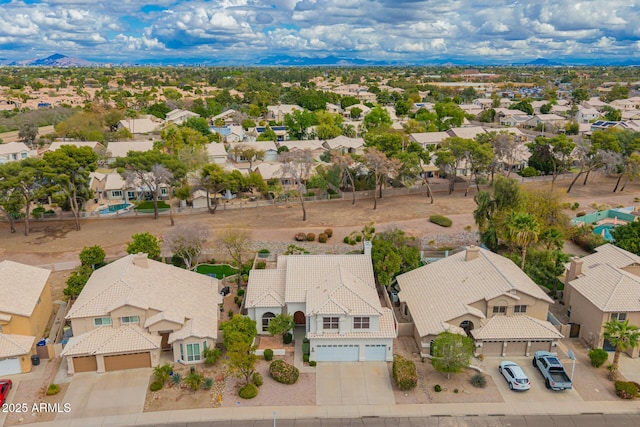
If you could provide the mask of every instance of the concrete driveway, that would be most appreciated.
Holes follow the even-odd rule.
[[[316,405],[347,405],[370,404],[395,404],[388,368],[386,362],[318,362],[316,369]]]
[[[546,389],[542,375],[537,369],[532,366],[532,357],[509,357],[507,358],[486,358],[484,363],[487,368],[485,372],[492,377],[505,402],[510,403],[541,402],[573,402],[584,401],[575,389],[560,391],[555,391]],[[514,391],[510,390],[505,379],[500,373],[498,368],[500,361],[509,360],[518,364],[523,370],[531,382],[531,388],[526,391]]]
[[[69,413],[60,413],[55,420],[92,417],[120,414],[142,413],[147,389],[152,370],[148,368],[142,368],[96,374],[98,373],[80,373],[74,375],[65,396],[64,403],[70,403],[71,409]]]

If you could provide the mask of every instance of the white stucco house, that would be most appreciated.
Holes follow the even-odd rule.
[[[393,340],[398,335],[392,309],[382,306],[376,289],[370,253],[352,255],[302,255],[278,256],[276,269],[252,270],[250,274],[245,305],[249,317],[256,321],[259,334],[265,334],[270,320],[280,313],[293,315],[297,327],[305,327],[305,337],[310,340],[310,360],[320,361],[393,361]]]

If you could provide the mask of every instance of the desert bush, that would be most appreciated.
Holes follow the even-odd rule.
[[[439,393],[440,391],[441,393],[442,389],[440,385],[438,384],[437,383],[434,387],[434,391]]]
[[[256,269],[261,269],[259,270],[266,269],[266,262],[264,261],[258,261],[256,264]]]
[[[293,339],[293,335],[291,333],[287,333],[283,335],[283,343],[286,344],[291,344],[291,343]]]
[[[314,241],[316,237],[315,233],[307,233],[306,238],[307,241],[312,242]]]
[[[180,374],[178,373],[174,373],[171,378],[173,385],[178,385],[182,379]]]
[[[265,361],[270,361],[274,358],[273,357],[274,354],[272,349],[265,349],[263,355]]]
[[[303,354],[303,362],[309,362],[310,355],[308,354]]]
[[[248,383],[239,390],[239,396],[244,399],[250,399],[255,398],[258,394],[258,389],[256,385],[252,383]]]
[[[320,233],[318,236],[318,242],[321,243],[326,243],[328,239],[328,237],[326,233]]]
[[[258,253],[263,254],[270,254],[270,250],[265,248],[258,250]]]
[[[623,399],[632,399],[638,395],[638,389],[635,384],[625,381],[615,381],[615,387],[616,395]]]
[[[245,290],[243,289],[239,289],[236,294],[236,295],[240,297],[244,296],[245,292]]]
[[[414,362],[406,359],[399,355],[394,355],[393,366],[393,375],[396,383],[400,390],[408,390],[416,387],[418,379],[417,370]]]
[[[212,378],[205,378],[203,386],[202,386],[204,390],[209,390],[212,388],[214,381]]]
[[[309,366],[314,367],[318,364],[317,363],[316,361],[310,361],[309,364]]]
[[[234,302],[236,303],[238,307],[241,307],[242,303],[242,297],[236,295],[234,298]]]
[[[307,236],[306,233],[301,232],[295,234],[294,239],[297,241],[305,241],[307,240]]]
[[[215,364],[221,358],[222,354],[220,349],[216,348],[210,348],[208,347],[204,349],[203,354],[204,360],[206,365],[210,366]]]
[[[205,379],[203,375],[197,372],[192,372],[184,378],[184,381],[187,385],[190,388],[194,391],[198,390],[204,383]]]
[[[173,372],[173,367],[170,363],[166,363],[155,367],[153,371],[154,379],[156,382],[160,382],[163,386],[168,380]]]
[[[272,378],[278,382],[285,384],[294,384],[297,380],[299,376],[299,370],[294,366],[287,363],[282,360],[276,360],[271,363],[269,368],[269,372]]]
[[[58,394],[60,391],[60,386],[57,384],[55,384],[53,383],[49,385],[45,394],[49,396]]]
[[[158,381],[153,381],[150,385],[149,387],[150,391],[154,392],[157,391],[161,390],[163,386],[162,382]]]
[[[597,368],[603,365],[608,359],[608,352],[600,348],[589,350],[588,355],[591,361],[592,366]]]
[[[575,211],[576,210],[579,208],[580,204],[579,202],[575,202],[571,207],[571,209]]]
[[[333,228],[326,228],[328,229],[324,230],[324,234],[326,234],[329,238],[333,237]]]
[[[479,373],[475,374],[471,377],[470,382],[473,386],[478,388],[482,388],[486,387],[487,383],[486,378],[483,374]]]
[[[252,376],[252,381],[257,387],[261,387],[264,383],[264,381],[262,375],[258,372],[254,372]]]
[[[532,167],[528,166],[528,167],[523,168],[520,174],[523,177],[535,177],[540,175],[540,172],[536,169]]]
[[[429,221],[435,224],[439,225],[443,227],[451,227],[452,223],[452,220],[442,215],[433,215],[429,217]]]

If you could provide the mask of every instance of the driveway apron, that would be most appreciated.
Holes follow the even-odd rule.
[[[356,405],[391,404],[395,402],[386,362],[319,362],[317,366],[316,383],[316,405]]]

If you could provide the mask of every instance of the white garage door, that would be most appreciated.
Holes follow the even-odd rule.
[[[0,360],[0,376],[7,375],[17,374],[21,373],[21,367],[20,362],[18,358],[12,358],[8,359]]]
[[[379,345],[365,345],[365,361],[386,361],[386,353],[387,349],[386,345],[383,344]]]
[[[316,354],[315,361],[359,361],[359,345],[316,345]]]

